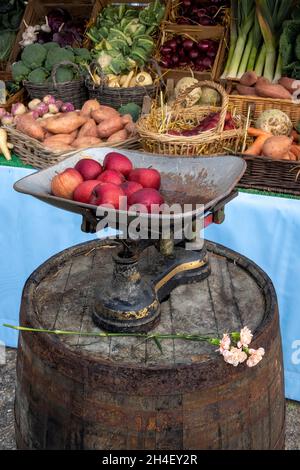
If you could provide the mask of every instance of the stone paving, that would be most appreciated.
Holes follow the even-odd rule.
[[[15,372],[16,350],[12,349],[6,349],[6,365],[0,365],[0,450],[10,450],[15,448],[13,408],[14,398],[15,376]],[[300,403],[296,402],[287,401],[286,446],[286,450],[300,450]]]

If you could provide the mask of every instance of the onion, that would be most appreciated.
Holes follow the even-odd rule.
[[[194,49],[192,49],[189,53],[189,57],[193,60],[197,59],[199,57],[199,53],[198,50]]]
[[[169,66],[169,60],[164,58],[163,57],[160,61],[160,65],[165,68],[168,68]]]
[[[202,50],[203,51],[207,51],[211,46],[211,41],[209,40],[205,40],[205,39],[201,41],[197,44],[198,49]]]
[[[161,49],[161,51],[160,51],[162,55],[169,55],[172,51],[172,49],[170,47],[166,46],[162,46]]]
[[[208,69],[209,69],[213,66],[213,62],[211,58],[209,57],[205,57],[202,62],[203,66]]]
[[[189,39],[185,39],[183,42],[183,45],[184,49],[188,50],[193,48],[194,44],[194,41]]]

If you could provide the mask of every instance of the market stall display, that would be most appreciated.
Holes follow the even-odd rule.
[[[25,0],[12,0],[9,2],[1,2],[0,9],[0,80],[9,78],[9,66],[14,59],[13,56],[13,49],[19,27],[22,20],[25,7]]]

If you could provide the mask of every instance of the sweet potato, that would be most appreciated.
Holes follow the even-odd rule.
[[[118,112],[113,108],[106,106],[99,106],[101,107],[97,110],[92,112],[91,115],[92,117],[96,122],[98,124],[105,120],[118,117],[120,116]]]
[[[130,114],[126,114],[121,117],[121,118],[124,125],[125,126],[126,124],[134,122],[133,121],[132,116]]]
[[[89,118],[85,124],[80,128],[78,135],[79,138],[82,137],[88,136],[93,137],[98,137],[98,131],[97,126],[95,122],[92,118]]]
[[[88,119],[79,115],[75,112],[73,113],[67,113],[56,119],[55,118],[51,120],[51,118],[46,122],[45,126],[44,126],[46,130],[51,132],[55,134],[69,134],[76,130],[84,124]]]
[[[67,152],[74,151],[74,147],[65,143],[59,142],[54,142],[46,143],[46,141],[44,142],[45,148],[46,148],[55,152]]]
[[[107,140],[107,143],[113,143],[124,142],[127,138],[127,132],[125,129],[121,129],[123,130],[118,131],[110,136]]]
[[[78,149],[79,148],[85,148],[97,146],[102,143],[101,139],[96,137],[84,136],[85,137],[80,137],[73,141],[72,146],[73,146]]]
[[[294,145],[292,145],[290,151],[291,152],[293,153],[297,160],[300,160],[300,146]]]
[[[107,138],[111,136],[113,134],[123,129],[124,125],[121,117],[117,116],[106,120],[102,122],[98,125],[98,134],[100,138]]]
[[[129,122],[131,123],[126,124],[124,129],[125,129],[130,136],[135,135],[137,131],[136,130],[136,124],[133,122]]]
[[[82,116],[90,118],[93,111],[100,109],[100,104],[96,99],[93,99],[86,101],[82,107],[80,112]]]
[[[282,158],[290,151],[292,143],[292,139],[288,137],[284,136],[275,136],[268,138],[265,142],[263,146],[262,153],[263,156],[266,156],[276,160],[280,160],[285,158]]]
[[[238,84],[236,88],[239,94],[245,96],[257,96],[257,94],[254,87],[245,86],[241,84]]]
[[[258,78],[257,74],[253,71],[249,71],[249,72],[244,73],[240,80],[240,84],[247,87],[251,87],[257,83]]]
[[[300,81],[291,78],[285,77],[283,77],[278,81],[279,85],[283,86],[290,94],[293,94],[296,90],[300,89]]]
[[[69,145],[73,142],[74,138],[74,134],[73,133],[71,134],[55,134],[49,137],[45,138],[44,142],[44,146],[45,145],[53,143],[63,143]]]
[[[20,116],[19,115],[17,120],[16,121],[16,129],[22,132],[28,136],[38,140],[41,141],[44,139],[45,131],[37,121],[33,119],[34,118],[30,115],[24,114]]]
[[[255,86],[255,90],[258,96],[265,97],[265,98],[282,99],[291,100],[292,98],[291,94],[281,85],[277,85],[273,84],[268,80],[263,78],[259,78]]]

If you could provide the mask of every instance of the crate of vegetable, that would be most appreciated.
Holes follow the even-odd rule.
[[[5,79],[9,78],[8,72],[9,70],[9,65],[13,60],[13,49],[16,39],[19,26],[22,20],[25,7],[25,0],[12,0],[8,2],[0,2],[0,79]]]
[[[158,30],[159,25],[164,15],[165,7],[161,1],[156,0],[152,2],[146,2],[146,7],[142,9],[137,6],[145,6],[145,3],[126,4],[122,3],[117,5],[106,2],[98,2],[99,11],[94,22],[87,30],[87,35],[94,59],[94,65],[91,69],[86,82],[90,97],[95,97],[105,104],[109,104],[117,108],[130,102],[134,102],[141,106],[146,95],[151,97],[155,96],[160,80],[160,72],[156,64],[150,59],[155,46],[155,40],[153,36]]]
[[[50,95],[46,95],[43,100],[35,99],[29,102],[28,109],[21,103],[13,105],[9,120],[7,114],[3,119],[4,127],[7,133],[9,142],[14,146],[15,153],[19,155],[23,162],[38,168],[48,167],[64,159],[68,155],[82,149],[107,146],[114,147],[135,148],[137,143],[136,128],[131,114],[125,114],[107,106],[100,105],[97,100],[89,100],[84,103],[81,109],[76,111],[71,103],[63,103]]]
[[[179,94],[174,102],[164,104],[162,99],[153,104],[149,113],[142,116],[137,123],[137,128],[144,150],[162,155],[181,156],[189,157],[194,156],[216,155],[232,153],[236,153],[242,150],[246,129],[246,123],[240,115],[231,113],[228,109],[228,97],[223,87],[215,82],[205,81],[197,81],[190,87],[190,80],[196,79],[188,79],[187,88],[183,82],[177,84],[182,87]],[[211,94],[210,102],[216,103],[208,105],[209,94]],[[201,103],[202,93],[205,98]]]
[[[216,0],[212,1],[206,0],[168,0],[167,5],[167,11],[166,20],[164,24],[175,32],[197,31],[201,30],[205,32],[206,35],[214,37],[217,35],[224,35],[225,26],[228,22],[230,13],[230,2],[226,0]]]
[[[226,49],[226,39],[223,34],[208,38],[202,32],[193,32],[177,34],[167,28],[163,28],[155,57],[162,70],[163,75],[167,78],[176,78],[185,76],[187,71],[192,70],[196,78],[203,80],[216,80],[219,78],[225,57]]]
[[[57,42],[60,46],[82,47],[82,43],[84,39],[85,28],[88,23],[93,7],[93,0],[79,0],[75,2],[71,0],[67,0],[63,2],[55,0],[47,1],[29,0],[27,4],[17,37],[11,55],[10,62],[11,64],[19,59],[20,54],[25,46],[37,42],[42,44],[52,42]]]
[[[278,109],[271,109],[263,112],[261,114],[248,129],[247,147],[243,154],[247,162],[247,170],[239,185],[245,188],[292,194],[300,196],[300,117],[297,123],[291,121],[290,117],[282,111]]]

